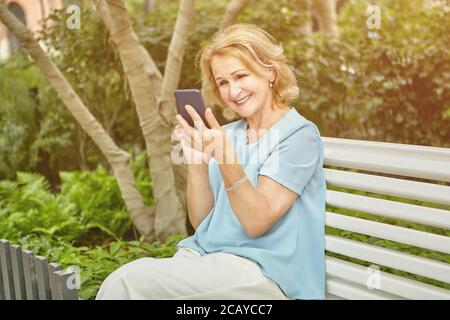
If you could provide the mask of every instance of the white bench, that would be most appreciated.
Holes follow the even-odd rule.
[[[353,239],[348,239],[349,232],[371,236],[373,240],[382,239],[439,252],[444,256],[450,254],[450,210],[450,149],[333,138],[323,138],[325,157],[324,169],[327,183],[327,206],[371,214],[367,217],[384,217],[437,228],[444,231],[437,234],[428,230],[416,230],[407,225],[399,226],[383,221],[375,221],[349,214],[342,214],[326,211],[326,224],[339,235],[326,234],[327,263],[327,299],[450,299],[450,290],[411,279],[407,277],[377,270],[377,266],[390,268],[450,284],[450,264],[416,255],[361,242]],[[422,201],[442,205],[438,208],[373,197],[374,193]],[[372,193],[369,195],[358,195],[353,193],[330,190],[330,186],[335,186]],[[343,256],[358,259],[361,263],[355,263],[343,260]],[[338,257],[329,257],[330,253],[338,254]],[[343,237],[341,231],[347,232]]]

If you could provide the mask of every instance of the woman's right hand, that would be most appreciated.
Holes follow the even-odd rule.
[[[182,146],[184,162],[186,164],[208,164],[211,158],[211,156],[206,153],[204,153],[193,148],[193,141],[190,141],[190,139],[184,132],[183,128],[178,124],[175,127],[175,135]]]

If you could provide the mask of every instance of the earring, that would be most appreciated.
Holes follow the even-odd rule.
[[[273,82],[269,82],[269,85],[272,89],[273,86]]]

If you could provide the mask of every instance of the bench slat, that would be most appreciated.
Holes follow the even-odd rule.
[[[335,213],[327,212],[326,215],[326,225],[336,228],[368,235],[383,239],[390,240],[428,249],[450,254],[450,237],[443,236],[426,232],[405,228],[383,223],[357,218]]]
[[[49,273],[51,292],[52,296],[52,300],[63,300],[62,288],[61,287],[59,281],[59,277],[54,273],[57,271],[61,270],[61,268],[59,264],[55,263],[49,263]]]
[[[69,269],[65,269],[67,270],[62,270],[54,272],[55,276],[59,278],[58,282],[62,292],[62,299],[65,300],[78,300],[78,295],[76,287],[75,279],[76,275],[74,271]]]
[[[450,182],[450,165],[442,162],[411,159],[405,158],[400,158],[385,156],[377,156],[353,152],[349,152],[328,150],[328,154],[325,159],[325,165],[358,169],[371,171],[419,178],[440,181]]]
[[[366,287],[337,278],[329,276],[326,280],[326,289],[330,294],[347,299],[354,300],[399,300],[403,298],[375,289],[371,290]]]
[[[358,169],[427,179],[433,180],[450,182],[450,150],[447,148],[440,148],[420,146],[403,145],[380,142],[360,141],[356,140],[332,138],[323,138],[325,158],[324,164],[327,165]]]
[[[0,251],[0,300],[5,300],[5,286],[3,280],[3,276],[1,260],[2,260],[1,253]]]
[[[15,245],[10,245],[11,255],[11,263],[13,275],[13,279],[15,292],[15,300],[26,300],[26,293],[24,275],[22,271],[23,270],[22,257],[22,250],[19,246]]]
[[[0,263],[1,275],[3,280],[4,292],[4,296],[6,300],[15,300],[15,295],[13,277],[11,262],[10,253],[10,243],[5,240],[0,240]]]
[[[27,300],[35,300],[39,299],[37,280],[34,258],[32,251],[26,250],[22,250],[22,256],[23,268],[25,283],[26,296]]]
[[[326,250],[332,252],[367,261],[377,264],[430,278],[448,283],[450,283],[450,265],[445,263],[440,262],[427,259],[413,255],[403,253],[392,250],[371,245],[330,235],[326,235]]]
[[[450,290],[443,289],[438,287],[426,284],[399,276],[380,271],[379,270],[380,280],[380,290],[402,297],[409,299],[417,299],[422,300],[426,299],[435,300],[450,300]],[[368,278],[371,274],[367,267],[332,257],[326,257],[326,263],[327,277],[330,276],[341,278],[345,280],[350,281],[367,286],[367,282]]]
[[[368,153],[373,153],[381,155],[393,155],[408,158],[414,158],[433,161],[443,161],[443,158],[450,162],[450,150],[446,148],[433,147],[409,144],[405,144],[385,142],[349,139],[322,137],[323,142],[327,148],[339,148],[343,150]]]
[[[337,186],[369,192],[383,194],[417,200],[447,205],[450,205],[450,187],[436,184],[405,180],[381,176],[330,169],[325,168],[324,171],[327,183]]]
[[[421,206],[394,201],[352,194],[331,190],[327,190],[327,204],[333,206],[351,210],[360,211],[380,216],[404,220],[441,228],[450,229],[450,216],[449,212],[445,210]]]
[[[322,137],[325,147],[330,149],[335,148],[347,151],[360,152],[370,154],[387,155],[400,157],[411,158],[433,161],[443,161],[450,164],[450,149],[448,148],[435,147],[419,145],[403,144],[384,142],[350,139],[326,137]]]
[[[36,268],[37,278],[39,297],[40,300],[50,300],[51,298],[51,291],[49,278],[48,267],[48,262],[46,258],[41,256],[36,256],[35,259],[35,264]]]

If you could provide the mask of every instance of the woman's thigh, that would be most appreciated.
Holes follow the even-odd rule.
[[[148,258],[143,258],[124,265],[107,277],[100,289],[96,299],[287,299],[276,284],[262,274],[257,264],[247,259],[226,253],[215,253],[202,256],[195,252],[181,248],[173,258],[160,259]]]

